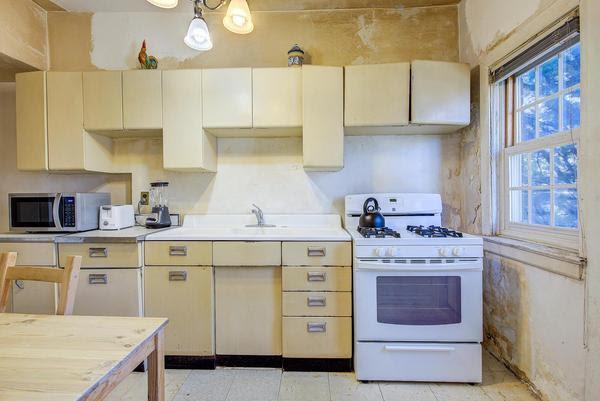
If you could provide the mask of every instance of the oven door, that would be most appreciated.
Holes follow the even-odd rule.
[[[357,341],[425,341],[480,342],[482,338],[482,259],[393,259],[386,262],[382,260],[358,260],[355,265],[354,286],[355,331]]]
[[[10,215],[9,227],[11,231],[29,231],[33,232],[54,231],[61,231],[62,229],[60,214],[61,198],[61,193],[46,194],[9,194],[9,217]]]

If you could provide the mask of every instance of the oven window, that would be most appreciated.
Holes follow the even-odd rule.
[[[20,197],[16,198],[11,198],[11,223],[13,227],[38,228],[54,227],[53,208],[54,197]]]
[[[461,322],[461,280],[459,276],[381,276],[376,278],[377,292],[377,322],[382,323],[401,325],[434,325],[455,324]]]

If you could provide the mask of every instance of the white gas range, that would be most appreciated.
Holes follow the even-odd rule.
[[[354,364],[358,380],[469,382],[481,382],[482,300],[482,268],[483,246],[481,238],[440,227],[442,206],[440,194],[391,194],[374,194],[348,195],[345,201],[345,226],[353,238],[354,256]],[[363,204],[369,196],[377,199],[386,224],[386,230],[365,230],[358,228],[360,216],[363,212]]]

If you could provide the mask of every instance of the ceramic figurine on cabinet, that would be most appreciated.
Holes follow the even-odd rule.
[[[288,51],[288,67],[293,67],[302,66],[304,62],[304,57],[305,53],[300,47],[297,43]]]
[[[146,44],[145,40],[144,40],[140,51],[138,55],[138,60],[140,64],[141,69],[157,69],[158,63],[158,61],[156,57],[152,56],[148,56],[146,52]]]

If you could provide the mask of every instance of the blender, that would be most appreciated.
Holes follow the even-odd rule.
[[[150,205],[152,209],[152,217],[147,218],[146,223],[146,228],[164,228],[172,226],[168,206],[168,182],[160,182],[154,182],[150,184],[151,186],[149,195]]]

